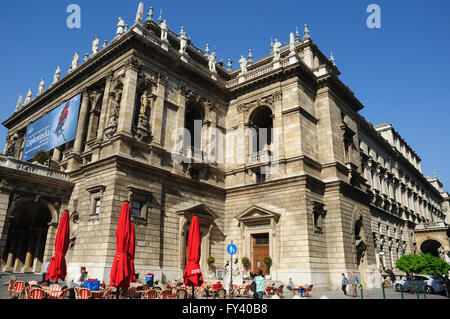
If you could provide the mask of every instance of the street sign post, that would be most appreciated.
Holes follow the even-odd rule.
[[[227,248],[227,252],[231,255],[231,259],[230,278],[230,296],[234,295],[233,294],[233,256],[237,253],[237,249],[236,245],[233,244],[233,241],[231,241],[231,243]]]

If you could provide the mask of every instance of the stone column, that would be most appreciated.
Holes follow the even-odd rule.
[[[43,229],[41,228],[37,228],[36,231],[36,239],[34,251],[33,271],[34,272],[39,272],[41,267],[41,263],[39,260],[39,254],[41,250],[42,242],[42,235]]]
[[[18,230],[18,242],[17,247],[14,254],[15,258],[14,265],[14,271],[21,271],[23,266],[22,261],[21,263],[20,257],[21,257],[24,244],[24,230]]]
[[[49,226],[46,239],[45,241],[45,245],[44,260],[45,260],[53,255],[54,249],[54,244],[56,237],[58,223],[50,223]]]
[[[153,143],[159,146],[162,146],[161,136],[162,134],[162,126],[164,107],[165,95],[168,78],[166,74],[160,73],[158,76],[158,85],[156,95],[157,96],[154,105],[153,115],[151,121],[151,125],[153,133]]]
[[[271,150],[274,161],[278,161],[285,157],[284,128],[282,110],[282,94],[281,90],[273,94],[274,108],[275,110],[273,122],[273,128],[272,132],[273,136],[272,141]],[[305,120],[300,116],[300,123]],[[282,177],[281,176],[281,172],[278,172],[278,176]],[[302,148],[304,145],[304,143],[301,143]],[[277,168],[280,169],[280,167]]]
[[[122,98],[120,106],[120,111],[118,120],[117,131],[127,135],[132,136],[132,129],[135,107],[136,93],[137,89],[138,71],[138,61],[134,58],[130,58],[126,65],[125,74],[125,78],[123,82],[123,91]]]
[[[59,162],[61,159],[61,150],[59,148],[55,148],[53,151],[52,161],[57,162]]]
[[[17,236],[17,232],[15,231],[11,231],[9,235],[11,238],[11,242],[8,255],[7,258],[6,265],[4,271],[10,272],[8,271],[13,271],[14,263],[14,259],[15,255],[14,254],[17,249],[18,241],[16,237]]]
[[[83,89],[82,96],[82,102],[80,110],[79,118],[77,128],[76,138],[74,142],[74,153],[79,154],[80,154],[82,150],[83,138],[86,127],[87,118],[88,116],[89,98],[88,93],[86,89]]]
[[[2,258],[3,257],[9,228],[9,222],[7,222],[7,217],[9,205],[10,191],[10,190],[0,188],[0,229],[3,233],[0,236],[0,258]]]
[[[176,141],[176,145],[181,145],[181,149],[177,149],[177,151],[182,151],[182,148],[184,144],[184,135],[185,121],[186,105],[188,89],[183,85],[185,84],[180,84],[179,87],[178,108],[177,112],[176,125],[177,129],[183,129],[183,133],[182,136],[178,136],[178,138]]]
[[[25,261],[24,266],[24,270],[22,270],[26,273],[32,272],[32,264],[33,264],[36,238],[36,231],[35,229],[31,229],[29,233],[29,238],[28,247],[26,253]]]

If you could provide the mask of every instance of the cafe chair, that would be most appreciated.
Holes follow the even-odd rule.
[[[309,288],[305,288],[303,289],[304,293],[303,296],[307,297],[311,297],[312,296],[313,286],[312,284],[307,287]]]
[[[163,289],[165,290],[162,290],[159,296],[159,299],[169,299],[170,297],[170,293],[172,292],[168,289]]]
[[[85,300],[86,299],[90,299],[91,297],[91,293],[89,289],[83,288],[78,288],[78,295],[77,292],[77,288],[75,288],[76,295],[76,299],[81,299]]]
[[[16,296],[20,299],[24,297],[25,286],[25,282],[21,281],[16,281],[14,284],[14,289],[12,297],[16,297]]]
[[[215,299],[225,299],[226,297],[226,290],[223,288],[218,289],[215,293]]]
[[[28,295],[27,299],[35,299],[40,300],[45,299],[46,295],[43,289],[41,288],[32,288]]]
[[[7,298],[11,297],[15,290],[14,291],[15,287],[15,281],[13,280],[9,280],[8,291],[6,295]]]

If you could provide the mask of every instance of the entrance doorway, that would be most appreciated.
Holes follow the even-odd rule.
[[[15,272],[30,273],[34,271],[40,272],[39,266],[45,261],[43,259],[47,235],[48,225],[52,218],[51,212],[46,204],[40,201],[28,200],[24,200],[17,203],[12,213],[12,222],[9,229],[6,245],[2,259],[5,264],[4,271],[11,272]]]
[[[264,276],[269,274],[269,270],[267,268],[266,264],[264,264],[264,258],[269,256],[270,250],[269,240],[269,236],[268,232],[263,234],[256,234],[252,235],[253,249],[253,255],[252,272],[256,274],[260,270],[262,270]]]

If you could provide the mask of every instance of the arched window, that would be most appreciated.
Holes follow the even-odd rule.
[[[250,127],[254,129],[252,136],[252,140],[251,144],[250,153],[257,153],[262,151],[269,150],[273,140],[273,114],[270,108],[265,106],[261,106],[256,109],[250,116]]]
[[[202,150],[202,126],[204,115],[203,110],[201,106],[195,103],[192,103],[187,105],[185,117],[185,128],[189,134],[185,134],[184,145],[185,148],[190,147],[194,147],[195,149]]]

